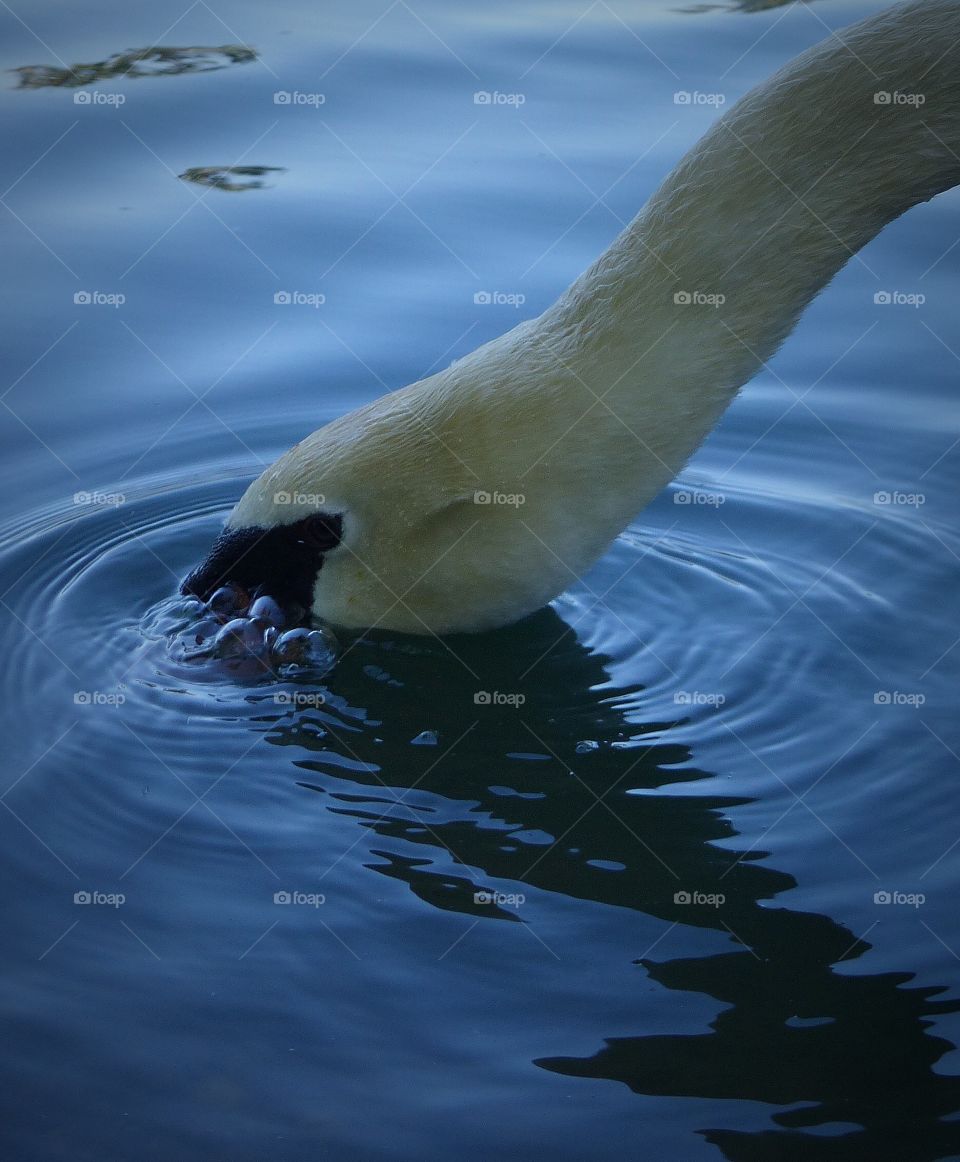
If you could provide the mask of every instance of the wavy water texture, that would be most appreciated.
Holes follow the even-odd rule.
[[[1,90],[8,237],[0,449],[0,658],[5,678],[0,823],[4,1054],[0,1100],[5,1156],[69,1162],[449,1158],[929,1161],[958,1155],[957,692],[960,623],[955,285],[960,270],[955,193],[909,212],[843,271],[681,475],[553,605],[519,624],[479,638],[344,633],[338,662],[325,674],[229,673],[178,654],[169,616],[180,580],[198,562],[251,478],[314,427],[448,363],[546,306],[607,245],[719,110],[674,102],[677,91],[735,98],[827,32],[880,7],[864,0],[687,15],[667,0],[630,12],[614,4],[394,5],[237,4],[228,34],[207,10],[130,0],[131,37],[104,44],[97,11],[44,2],[17,11],[64,60],[98,62],[183,17],[170,39],[257,44],[248,68],[190,69],[153,86],[117,73],[105,81],[127,104],[75,103],[70,85]],[[202,160],[240,166],[267,160],[287,172],[242,199],[176,176]],[[8,67],[45,58],[35,39],[3,11]],[[474,104],[476,91],[524,95],[524,104]],[[276,91],[317,97],[280,106]]]

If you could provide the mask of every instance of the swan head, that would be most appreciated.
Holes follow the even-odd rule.
[[[503,466],[504,420],[498,409],[441,376],[412,386],[332,422],[298,443],[254,480],[234,508],[206,558],[183,582],[182,591],[207,599],[217,587],[233,582],[251,593],[267,593],[282,604],[301,607],[314,620],[349,629],[381,628],[417,634],[477,631],[509,623],[543,606],[571,580],[568,570],[559,575],[538,557],[536,539],[523,526],[531,514],[531,498],[522,506],[494,501],[523,489]]]
[[[601,554],[636,509],[636,498],[609,484],[618,475],[618,460],[634,465],[638,453],[632,440],[617,451],[608,432],[606,478],[598,476],[593,450],[600,435],[578,427],[545,387],[542,369],[528,356],[514,358],[501,339],[450,368],[337,419],[292,447],[247,487],[206,558],[183,583],[182,590],[204,598],[227,581],[303,608],[312,619],[347,629],[379,628],[421,635],[482,631],[515,622],[546,605]]]

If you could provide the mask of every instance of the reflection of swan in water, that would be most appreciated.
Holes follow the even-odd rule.
[[[960,0],[924,0],[892,8],[807,51],[736,104],[695,146],[611,247],[546,312],[427,379],[339,419],[302,441],[262,474],[239,501],[210,557],[185,583],[202,596],[227,579],[305,604],[322,620],[350,627],[378,626],[412,633],[474,631],[509,623],[545,605],[598,558],[614,538],[671,479],[706,436],[738,390],[777,349],[813,297],[857,251],[898,215],[960,181]]]
[[[271,707],[261,720],[271,742],[289,748],[301,784],[318,792],[327,808],[368,829],[369,869],[406,882],[419,899],[477,921],[525,921],[524,912],[474,902],[476,891],[522,892],[525,886],[716,931],[733,941],[733,950],[699,958],[641,961],[643,975],[668,989],[709,994],[728,1006],[705,1035],[631,1035],[614,1039],[593,1058],[542,1058],[537,1064],[556,1073],[621,1080],[638,1093],[761,1101],[782,1108],[773,1118],[782,1128],[759,1134],[708,1131],[730,1159],[926,1160],[960,1149],[960,1124],[939,1121],[960,1107],[960,1079],[936,1075],[931,1067],[952,1046],[926,1031],[930,1016],[960,1010],[960,1001],[932,1001],[937,989],[906,987],[910,973],[840,974],[832,966],[857,960],[871,947],[831,918],[762,904],[794,886],[793,878],[764,865],[764,853],[731,850],[734,830],[722,812],[746,801],[715,793],[655,794],[652,788],[706,777],[691,766],[688,748],[670,742],[671,722],[637,724],[638,690],[613,687],[602,656],[587,651],[552,610],[516,626],[486,635],[448,639],[450,646],[408,639],[359,640],[343,655],[325,709],[274,717]],[[722,908],[676,905],[673,894],[687,887],[726,895]],[[477,690],[526,692],[523,706],[474,705]],[[413,721],[437,729],[440,747],[407,746]],[[801,1131],[841,1121],[863,1129],[828,1141]],[[511,761],[503,756],[519,752],[547,755],[543,761]],[[584,738],[601,744],[588,753],[576,753]],[[599,977],[587,987],[603,993]],[[614,1030],[597,1029],[598,1042]]]

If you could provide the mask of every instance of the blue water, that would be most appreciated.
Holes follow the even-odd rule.
[[[840,274],[682,474],[578,585],[524,625],[448,644],[376,633],[354,644],[323,682],[270,684],[196,678],[172,665],[156,614],[259,468],[317,425],[446,363],[543,308],[602,250],[718,113],[716,103],[675,104],[677,91],[723,95],[726,105],[800,50],[881,4],[827,0],[752,12],[676,3],[356,4],[74,5],[40,0],[0,9],[2,67],[89,65],[146,46],[253,46],[258,58],[140,62],[153,76],[102,76],[80,87],[9,83],[0,93],[4,250],[0,488],[0,646],[7,676],[0,823],[4,1046],[0,1128],[4,1157],[35,1160],[485,1159],[936,1159],[960,1156],[958,845],[960,554],[956,298],[960,196],[948,193],[894,224]],[[477,705],[477,690],[523,695],[523,704]],[[875,303],[878,291],[925,296],[922,306]],[[274,303],[276,293],[325,297],[321,305]]]

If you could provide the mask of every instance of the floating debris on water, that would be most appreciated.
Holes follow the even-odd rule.
[[[231,192],[265,188],[265,182],[259,179],[268,174],[285,172],[284,167],[248,165],[250,166],[209,166],[191,167],[177,176],[182,180]],[[237,177],[250,179],[243,181],[233,180]]]
[[[10,70],[19,75],[19,88],[67,87],[71,88],[80,87],[115,78],[137,78],[214,71],[236,64],[250,63],[257,59],[257,51],[244,45],[224,45],[215,47],[195,46],[180,47],[170,46],[151,46],[115,54],[102,61],[61,67],[46,65],[27,65]]]
[[[436,731],[430,730],[425,730],[411,740],[411,745],[428,746],[434,746],[438,745],[439,737]]]

